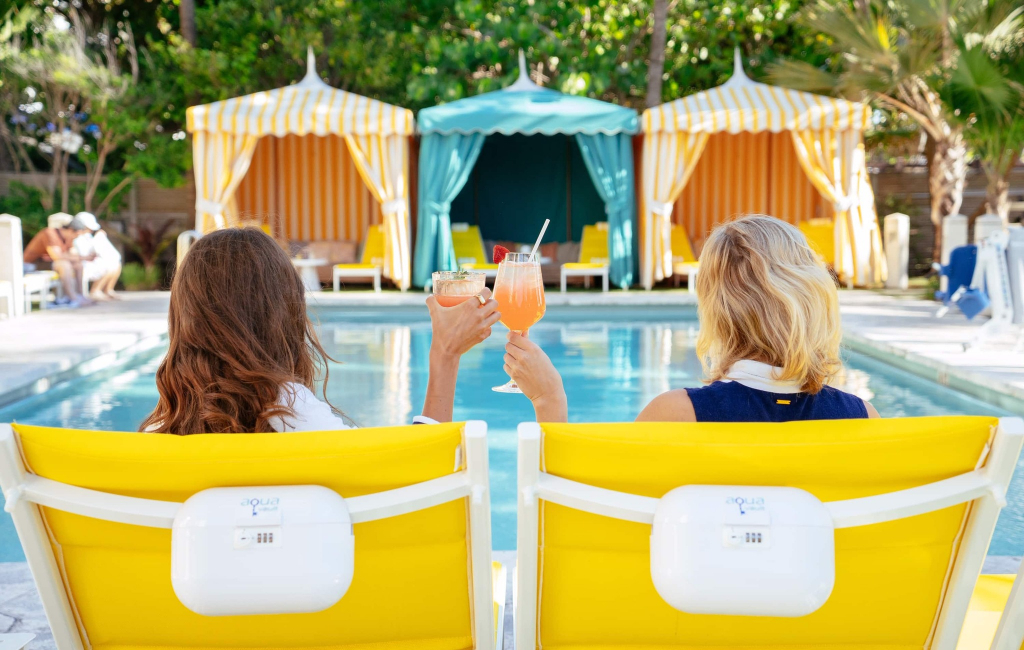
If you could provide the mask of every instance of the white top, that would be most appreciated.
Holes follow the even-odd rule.
[[[117,249],[110,241],[106,232],[101,230],[93,235],[93,243],[95,252],[99,259],[112,263],[120,264],[122,260],[121,254]]]
[[[77,236],[73,243],[73,249],[79,255],[84,257],[95,254],[97,259],[106,262],[113,264],[120,264],[122,259],[120,252],[113,245],[104,231],[100,230],[93,234],[87,233]]]
[[[781,381],[774,378],[782,373],[783,369],[753,360],[746,359],[735,362],[730,368],[722,381],[734,381],[751,389],[780,394],[790,394],[802,392],[799,382],[791,381]]]
[[[321,401],[306,387],[300,384],[292,382],[280,391],[279,403],[283,405],[290,405],[295,415],[285,417],[275,416],[269,420],[270,425],[275,432],[341,430],[354,428],[351,424],[335,413],[327,403]],[[294,392],[294,398],[288,393]]]

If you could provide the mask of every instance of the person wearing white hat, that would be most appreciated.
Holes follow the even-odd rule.
[[[83,263],[92,259],[91,255],[82,255],[74,251],[74,241],[88,231],[82,221],[74,218],[65,221],[63,213],[58,213],[49,217],[55,225],[40,230],[25,247],[23,253],[23,262],[29,270],[53,270],[58,274],[65,293],[64,304],[73,308],[93,304],[90,300],[81,295]]]
[[[93,257],[85,263],[83,271],[84,279],[92,283],[90,298],[99,301],[114,299],[119,299],[114,290],[122,269],[122,256],[109,240],[108,236],[102,229],[94,214],[85,211],[77,213],[74,218],[86,227],[90,233],[76,238],[74,244],[75,251],[84,258]]]

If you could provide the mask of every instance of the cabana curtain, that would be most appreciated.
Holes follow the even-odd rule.
[[[654,283],[672,275],[673,255],[670,247],[673,205],[686,186],[710,137],[707,132],[661,132],[645,138],[643,147],[644,197],[642,204],[643,221],[643,259],[651,260],[650,264],[643,264],[642,283],[647,289]]]
[[[580,133],[575,136],[585,164],[599,195],[605,202],[609,228],[609,276],[612,283],[624,289],[633,283],[632,259],[635,246],[634,226],[635,206],[634,174],[632,138],[629,134],[608,135],[600,134],[588,135]]]
[[[671,272],[670,227],[673,202],[686,183],[704,149],[699,143],[702,133],[706,144],[708,134],[772,133],[789,132],[800,163],[812,184],[835,209],[835,269],[842,279],[851,284],[865,285],[883,281],[886,273],[872,191],[868,181],[862,138],[870,117],[870,108],[863,104],[755,83],[745,76],[737,48],[734,75],[724,85],[644,111],[644,143],[642,280],[646,289]],[[693,137],[692,155],[668,155],[667,138],[686,133]],[[669,178],[680,179],[680,186],[666,186]],[[690,233],[691,237],[703,238],[704,233]]]
[[[452,202],[465,185],[480,153],[486,136],[481,133],[433,134],[422,139],[420,153],[420,173],[418,213],[418,239],[414,278],[417,285],[427,285],[434,271],[452,271],[457,269],[451,237],[450,209]]]
[[[362,135],[347,135],[345,139],[361,177],[380,205],[386,242],[393,244],[385,246],[385,276],[390,278],[404,290],[411,285],[410,268],[409,198],[407,172],[409,166],[408,155],[408,138],[403,135],[376,136]]]
[[[202,232],[223,228],[227,222],[236,220],[237,216],[233,195],[248,169],[255,151],[258,137],[250,135],[236,135],[229,133],[210,133],[200,131],[195,134],[193,154],[196,188],[197,227]]]

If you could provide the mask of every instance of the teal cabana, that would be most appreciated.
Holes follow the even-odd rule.
[[[610,281],[624,289],[633,283],[637,238],[632,136],[640,130],[635,110],[588,98],[569,95],[535,85],[525,74],[525,61],[520,53],[520,79],[507,88],[420,111],[416,119],[421,136],[419,169],[417,237],[413,281],[418,285],[428,286],[432,271],[457,269],[451,238],[451,222],[456,219],[478,224],[487,239],[527,242],[534,240],[545,217],[553,220],[544,241],[577,240],[584,224],[608,220]]]

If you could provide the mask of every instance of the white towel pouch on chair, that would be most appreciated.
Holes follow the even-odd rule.
[[[302,613],[321,611],[337,603],[350,587],[354,565],[354,540],[350,516],[344,499],[332,490],[319,486],[213,488],[196,493],[183,504],[175,518],[172,530],[171,577],[174,592],[190,611],[209,616]]]
[[[656,592],[673,608],[687,613],[750,616],[797,617],[815,612],[828,600],[834,586],[834,528],[826,507],[810,493],[795,488],[691,485],[671,490],[657,504],[650,543],[651,573]]]

